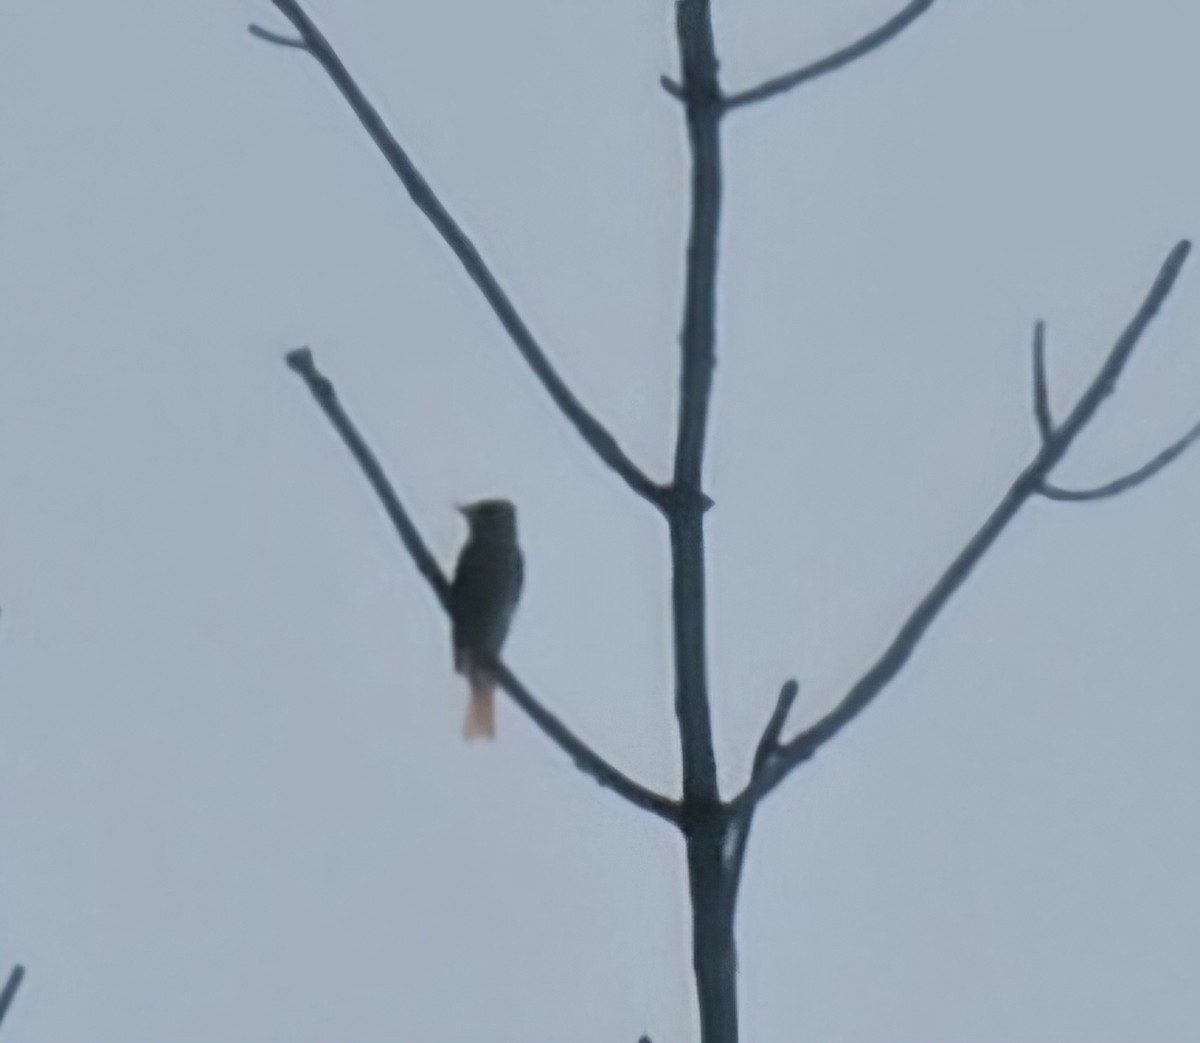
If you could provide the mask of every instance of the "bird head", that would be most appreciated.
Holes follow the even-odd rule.
[[[491,535],[515,537],[516,525],[516,508],[510,501],[502,499],[487,499],[468,504],[458,505],[458,509],[467,519],[472,535]]]

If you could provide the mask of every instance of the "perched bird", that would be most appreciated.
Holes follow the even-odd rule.
[[[450,604],[455,670],[469,679],[470,695],[464,730],[465,738],[495,737],[494,692],[498,681],[479,656],[498,657],[508,632],[521,590],[523,578],[523,559],[517,542],[515,506],[507,500],[490,499],[458,507],[470,526],[468,540],[460,553],[451,585]]]

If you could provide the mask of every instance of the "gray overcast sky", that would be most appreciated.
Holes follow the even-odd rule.
[[[529,580],[508,657],[536,693],[626,770],[671,792],[678,784],[670,691],[665,530],[569,431],[312,60],[250,39],[245,23],[281,24],[266,1],[56,3],[14,0],[0,14],[0,965],[23,960],[31,974],[5,1029],[5,1043],[303,1043],[472,1040],[683,1043],[694,1036],[680,844],[578,773],[507,703],[493,749],[461,743],[462,683],[451,675],[446,626],[343,450],[280,357],[285,347],[309,343],[385,461],[432,546],[449,563],[463,534],[453,501],[498,492],[519,501]],[[922,22],[872,59],[727,123],[727,199],[711,479],[712,662],[723,785],[737,787],[782,679],[801,677],[800,723],[833,704],[1035,449],[1028,388],[1030,325],[1047,318],[1055,406],[1067,408],[1179,237],[1200,233],[1197,4],[941,0]],[[882,702],[772,798],[755,831],[739,927],[745,1040],[835,1043],[1191,1043],[1200,1038],[1200,451],[1134,495],[1084,508],[1034,503],[1012,527]],[[654,474],[670,460],[686,179],[680,113],[656,81],[676,67],[668,2],[314,0],[312,11],[496,270],[573,386]],[[1119,390],[1059,474],[1085,484],[1137,465],[1200,416],[1200,263],[1194,257]],[[831,50],[893,13],[899,0],[718,2],[725,80],[740,87]]]

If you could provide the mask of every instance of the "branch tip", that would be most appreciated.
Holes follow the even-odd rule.
[[[684,101],[685,97],[682,86],[668,76],[664,75],[660,77],[660,85],[667,94],[679,101]]]
[[[282,47],[300,50],[308,52],[310,49],[305,41],[298,37],[292,37],[269,30],[254,23],[250,23],[247,27],[249,33],[258,39],[265,42]]]
[[[776,706],[765,727],[756,750],[753,765],[753,775],[759,775],[774,754],[779,750],[781,734],[799,691],[799,683],[794,679],[789,679],[782,687],[778,697]]]
[[[863,57],[892,40],[933,6],[935,0],[912,0],[909,4],[885,23],[852,43],[819,60],[787,74],[772,78],[754,88],[727,95],[723,103],[726,110],[770,99],[814,79],[848,65]]]
[[[336,399],[336,392],[331,381],[317,369],[312,351],[306,346],[287,351],[284,356],[285,365],[306,382],[311,392],[319,401],[332,400]]]
[[[1053,438],[1054,428],[1050,405],[1045,359],[1045,323],[1040,319],[1035,323],[1032,348],[1033,374],[1034,414],[1039,433],[1043,443]]]
[[[305,346],[287,350],[284,355],[285,362],[288,367],[299,373],[315,372],[315,362],[313,354],[310,348]]]
[[[1105,398],[1114,392],[1118,380],[1145,332],[1170,294],[1180,274],[1191,248],[1190,242],[1184,238],[1178,242],[1167,255],[1142,303],[1116,340],[1096,375],[1056,434],[1056,445],[1050,465],[1056,464],[1076,436],[1090,421]]]

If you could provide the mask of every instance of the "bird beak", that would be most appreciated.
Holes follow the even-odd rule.
[[[473,507],[471,504],[454,504],[455,509],[465,517],[469,519],[472,513]]]

